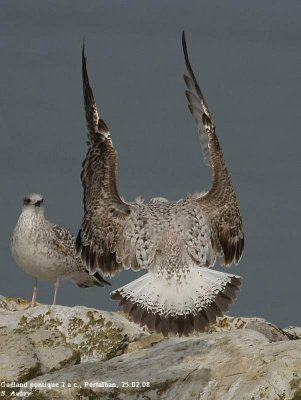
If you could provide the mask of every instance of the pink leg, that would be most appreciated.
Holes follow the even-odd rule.
[[[53,305],[56,305],[57,303],[57,296],[59,284],[59,279],[57,279],[54,283],[54,294]]]
[[[32,299],[31,303],[31,307],[32,307],[36,306],[36,302],[38,290],[38,283],[37,279],[35,279],[35,283],[34,285]]]

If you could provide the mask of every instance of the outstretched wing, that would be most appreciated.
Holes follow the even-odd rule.
[[[215,127],[211,116],[203,95],[199,87],[189,61],[185,35],[183,31],[182,43],[188,75],[184,75],[184,79],[187,86],[186,96],[189,102],[188,106],[197,124],[198,130],[200,135],[205,163],[212,168],[213,183],[211,190],[204,195],[198,198],[197,202],[205,212],[211,222],[213,230],[213,235],[212,239],[216,249],[222,256],[222,261],[224,265],[237,264],[242,256],[244,245],[244,237],[241,218],[237,200],[223,156],[215,131]]]
[[[114,249],[122,228],[124,220],[130,212],[129,206],[120,199],[116,185],[117,153],[113,146],[109,130],[106,124],[99,116],[87,73],[85,52],[83,46],[82,57],[82,68],[83,90],[86,119],[88,130],[88,151],[82,166],[81,179],[84,191],[84,209],[85,213],[79,233],[76,242],[77,253],[81,256],[83,262],[92,274],[98,267],[104,274],[112,276],[122,269],[122,265],[116,260],[116,253]]]

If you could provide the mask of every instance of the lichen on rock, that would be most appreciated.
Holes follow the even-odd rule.
[[[0,298],[0,349],[1,355],[0,380],[23,382],[38,384],[56,382],[71,383],[69,387],[48,388],[44,387],[32,389],[30,399],[35,400],[82,400],[86,399],[127,400],[156,400],[160,398],[167,400],[252,400],[270,399],[275,400],[301,400],[301,340],[298,335],[300,328],[293,327],[282,329],[260,318],[244,318],[222,317],[204,333],[194,335],[188,338],[165,338],[161,335],[151,334],[128,320],[120,313],[105,312],[80,306],[72,307],[38,305],[34,308],[25,307],[26,301]],[[12,399],[11,390],[7,388],[4,399]],[[95,385],[102,382],[112,385],[108,387]]]
[[[5,361],[0,366],[0,379],[10,378],[22,382],[27,373],[27,380],[39,375],[58,370],[68,366],[90,361],[106,360],[122,353],[130,342],[145,334],[142,328],[130,325],[123,316],[78,306],[72,308],[68,307],[39,305],[33,308],[24,307],[25,301],[1,298],[0,307],[0,319],[2,328],[0,332],[0,347]],[[35,371],[33,376],[31,371]]]

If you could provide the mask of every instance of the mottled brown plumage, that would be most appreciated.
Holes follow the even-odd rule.
[[[183,34],[183,48],[188,74],[183,76],[187,86],[186,96],[189,102],[189,108],[196,121],[201,138],[204,160],[212,169],[213,181],[212,188],[205,194],[188,195],[185,199],[173,203],[159,198],[146,204],[142,201],[127,203],[120,198],[116,184],[117,152],[113,146],[109,130],[105,122],[99,117],[87,74],[85,53],[83,48],[82,61],[83,87],[89,140],[87,153],[83,166],[81,177],[84,190],[84,204],[85,214],[76,244],[77,250],[86,266],[93,273],[98,267],[104,275],[113,276],[121,270],[130,268],[134,270],[146,269],[149,273],[112,293],[112,298],[120,300],[120,306],[130,318],[137,322],[165,335],[172,334],[187,335],[195,330],[203,331],[207,325],[221,315],[236,298],[236,291],[240,284],[239,277],[207,269],[214,265],[217,256],[221,256],[221,262],[226,265],[239,262],[243,251],[243,235],[241,218],[236,198],[218,141],[212,119],[189,62],[184,33]]]
[[[212,238],[219,255],[222,256],[222,264],[226,265],[237,264],[241,257],[244,246],[244,236],[242,228],[242,222],[236,197],[217,137],[215,131],[215,127],[211,116],[203,95],[199,87],[189,62],[185,36],[183,31],[182,41],[188,76],[184,75],[184,79],[188,89],[185,93],[189,102],[188,106],[197,124],[203,146],[204,157],[207,164],[211,165],[213,178],[213,185],[209,192],[202,196],[198,200],[200,206],[205,212],[211,222],[213,230]]]

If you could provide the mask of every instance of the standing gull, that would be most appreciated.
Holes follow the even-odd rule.
[[[209,323],[215,322],[217,316],[221,316],[235,300],[240,281],[240,277],[210,269],[219,256],[223,265],[238,264],[243,252],[244,240],[241,217],[236,197],[215,131],[213,121],[189,62],[184,32],[182,42],[185,60],[188,73],[184,77],[187,88],[186,95],[189,103],[188,107],[196,121],[201,141],[205,163],[211,167],[213,182],[211,189],[207,193],[189,195],[184,199],[174,202],[170,202],[163,198],[155,198],[147,204],[141,201],[127,203],[119,196],[116,183],[117,155],[106,123],[99,117],[87,74],[85,53],[83,47],[82,62],[83,88],[89,141],[87,154],[83,164],[81,178],[84,191],[84,207],[85,213],[76,243],[77,250],[91,274],[98,265],[105,276],[113,276],[123,269],[141,270],[146,269],[148,273],[111,293],[112,298],[120,301],[119,306],[127,315],[130,320],[166,336],[170,334],[188,335],[195,330],[202,332]]]
[[[59,282],[60,279],[70,279],[80,287],[85,288],[95,286],[102,286],[109,283],[102,278],[100,274],[96,272],[93,276],[90,275],[81,261],[75,254],[75,238],[67,230],[60,226],[52,223],[45,219],[43,201],[43,197],[38,194],[30,194],[24,198],[22,211],[13,232],[10,243],[12,256],[18,265],[26,272],[34,277],[35,281],[31,306],[35,306],[37,297],[38,287],[38,279],[49,280],[54,282],[54,295],[53,304],[56,304]]]

